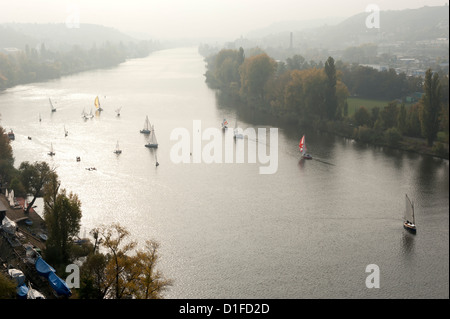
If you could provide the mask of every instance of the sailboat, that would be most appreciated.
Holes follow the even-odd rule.
[[[151,127],[150,138],[150,142],[145,145],[146,147],[153,148],[158,148],[158,145],[154,129],[154,128],[153,124]]]
[[[68,132],[66,128],[65,129],[65,124],[64,127],[65,137],[69,136],[68,135]]]
[[[56,112],[56,108],[54,107],[50,98],[49,97],[50,107],[51,105],[51,110],[52,112]]]
[[[100,102],[98,96],[96,96],[94,103],[95,106],[98,111],[103,111],[103,110],[100,105]]]
[[[312,157],[311,155],[306,153],[305,137],[304,134],[301,140],[300,139],[299,148],[303,159],[312,159]]]
[[[41,114],[39,112],[39,122],[43,121],[42,120],[41,118]]]
[[[405,195],[405,205],[406,203],[404,218],[404,225],[403,223],[404,228],[413,233],[416,233],[416,229],[414,213],[414,205],[406,194]]]
[[[151,126],[147,115],[146,118],[146,119],[144,123],[144,127],[141,131],[140,129],[140,133],[146,134],[150,134],[150,128]]]
[[[116,148],[114,152],[116,155],[117,153],[117,155],[122,153],[122,151],[119,147],[119,143],[117,140]]]
[[[234,138],[236,139],[240,138],[238,139],[242,139],[243,138],[243,134],[238,132],[240,131],[239,130],[237,126],[237,119],[236,122],[234,130]]]
[[[115,110],[118,117],[119,116],[120,116],[121,107],[119,107],[119,108]]]
[[[223,121],[221,125],[222,125],[222,129],[224,129],[224,130],[228,128],[228,123],[226,119],[223,119]]]
[[[55,154],[53,150],[53,146],[51,142],[50,153],[49,151],[48,155],[52,156],[56,155]]]

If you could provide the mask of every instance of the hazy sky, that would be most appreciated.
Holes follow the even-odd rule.
[[[275,22],[286,20],[307,20],[330,17],[347,17],[364,11],[369,4],[375,4],[382,10],[396,10],[408,8],[418,8],[425,5],[432,6],[443,5],[449,1],[435,0],[334,0],[311,0],[307,1],[295,0],[108,0],[0,0],[0,23],[11,22],[64,23],[72,18],[79,9],[79,23],[94,23],[116,28],[124,32],[131,31],[143,32],[158,38],[184,38],[217,37],[228,38],[232,40],[252,30],[267,26]]]

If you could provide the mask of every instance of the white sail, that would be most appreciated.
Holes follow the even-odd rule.
[[[116,148],[114,152],[114,153],[119,154],[121,154],[122,150],[121,152],[119,145],[119,143],[118,140],[116,144]]]
[[[156,144],[154,145],[158,144],[157,141],[154,129],[154,128],[153,124],[151,127],[150,144]]]
[[[148,117],[147,115],[144,123],[144,127],[143,130],[139,131],[142,133],[146,134],[150,134],[150,131],[151,125],[149,121]]]
[[[53,105],[50,98],[49,99],[50,104],[51,108],[51,111],[54,112],[56,111],[56,109]]]
[[[411,202],[409,198],[405,193],[405,212],[404,217],[405,221],[409,221],[410,223],[415,224],[414,210],[414,206],[412,202]]]

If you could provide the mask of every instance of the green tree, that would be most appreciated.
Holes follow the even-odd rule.
[[[11,145],[10,144],[10,140],[2,126],[0,126],[0,181],[8,181],[12,180],[17,173],[13,165],[14,163],[14,159]]]
[[[356,112],[354,116],[355,121],[358,127],[359,126],[370,126],[371,122],[371,118],[370,114],[367,109],[363,106],[361,106]]]
[[[44,218],[49,234],[46,244],[46,249],[45,253],[47,258],[56,264],[63,265],[70,263],[73,240],[78,234],[80,227],[80,223],[82,215],[81,210],[81,203],[76,195],[71,192],[68,196],[65,189],[60,190],[60,183],[56,174],[51,174],[51,180],[45,185],[44,196]]]
[[[397,118],[397,126],[400,132],[403,134],[406,132],[406,127],[407,115],[406,108],[404,103],[402,103],[399,110]]]
[[[38,197],[42,197],[42,192],[47,183],[53,178],[54,178],[56,174],[54,170],[50,168],[46,162],[36,162],[31,164],[27,161],[20,163],[19,169],[21,180],[27,194],[29,194],[34,197],[29,204],[26,210],[28,214],[30,207],[32,207],[35,201]]]
[[[424,94],[421,100],[421,104],[420,117],[422,134],[427,140],[428,146],[432,146],[435,139],[439,130],[439,115],[441,111],[441,88],[439,80],[439,73],[433,73],[429,68],[425,75],[424,90]]]
[[[334,59],[330,56],[327,60],[325,64],[324,70],[327,77],[327,82],[325,94],[325,103],[327,118],[333,121],[336,117],[336,113],[338,108],[338,102],[336,94],[336,82],[337,84],[336,68],[334,63]]]

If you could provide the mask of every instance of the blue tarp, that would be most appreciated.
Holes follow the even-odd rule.
[[[50,285],[55,291],[58,295],[69,296],[71,295],[71,291],[67,285],[65,281],[58,277],[54,272],[50,272],[48,276],[48,280],[50,284]]]
[[[24,284],[21,285],[16,288],[16,291],[19,299],[27,299],[28,289],[28,287]]]
[[[50,273],[54,273],[55,271],[55,269],[48,264],[40,257],[38,257],[35,263],[35,265],[36,269],[39,274],[39,275],[43,276],[47,278]]]

